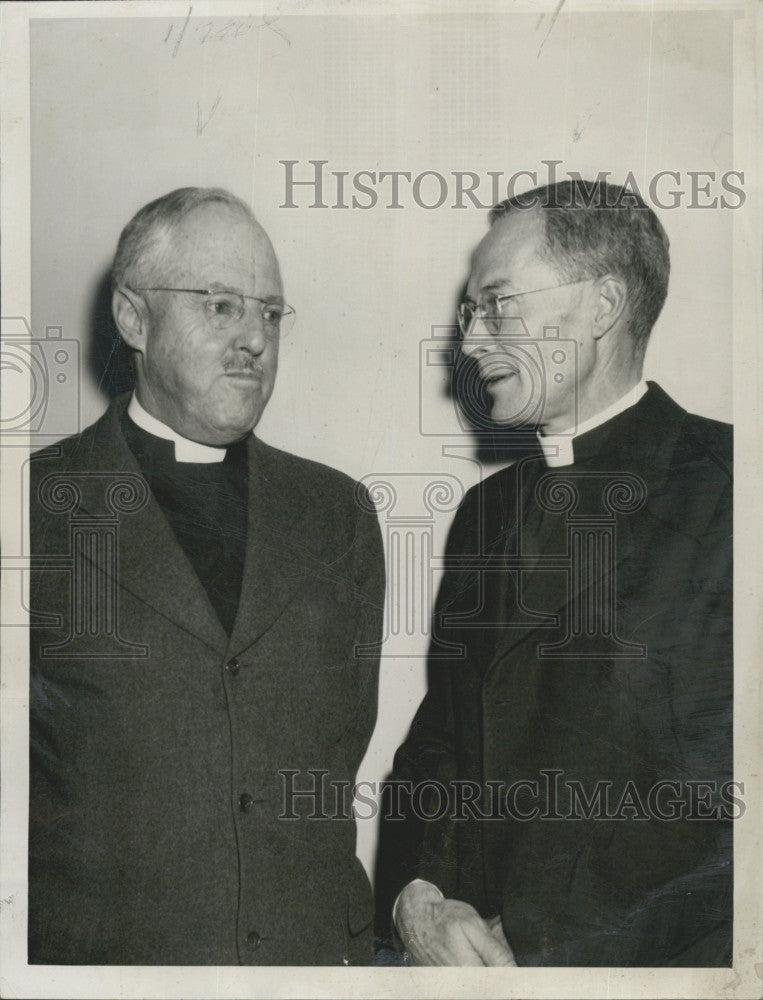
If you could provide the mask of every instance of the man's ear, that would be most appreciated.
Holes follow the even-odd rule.
[[[594,320],[594,338],[598,339],[608,332],[623,316],[627,302],[627,286],[621,278],[613,275],[607,275],[598,280],[598,298]]]
[[[112,311],[115,322],[124,341],[131,348],[141,353],[145,351],[147,328],[144,305],[138,296],[122,286],[115,289],[112,298]]]

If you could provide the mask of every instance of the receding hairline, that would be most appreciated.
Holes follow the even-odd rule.
[[[222,188],[185,187],[176,189],[148,203],[138,210],[124,227],[119,238],[112,266],[112,286],[134,283],[139,271],[143,274],[156,266],[157,257],[164,257],[170,250],[172,238],[184,221],[204,206],[225,206],[229,211],[250,223],[253,230],[262,235],[273,253],[272,243],[248,203],[233,193]]]
[[[638,193],[624,185],[610,184],[597,178],[593,181],[573,179],[532,189],[498,203],[490,211],[489,218],[491,231],[504,218],[535,212],[541,223],[542,240],[539,248],[541,256],[560,275],[570,280],[614,274],[624,280],[628,294],[628,326],[636,349],[643,355],[652,329],[663,307],[667,294],[670,271],[669,239],[659,218]]]
[[[532,257],[539,262],[551,264],[558,272],[558,263],[550,258],[545,221],[540,212],[538,206],[534,206],[525,210],[519,211],[505,212],[491,219],[489,227],[471,255],[472,265],[477,254],[484,245],[490,243],[499,244],[503,237],[503,231],[506,227],[502,222],[514,228],[523,227],[525,239],[536,238],[532,253]]]
[[[274,254],[274,248],[267,232],[251,210],[246,210],[245,207],[220,201],[206,201],[192,207],[181,216],[165,227],[162,234],[164,245],[169,248],[189,223],[201,214],[210,214],[213,218],[216,214],[223,215],[228,214],[233,217],[233,222],[241,221],[253,232],[258,240],[263,240]]]

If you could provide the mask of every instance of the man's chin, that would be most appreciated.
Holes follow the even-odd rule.
[[[250,434],[260,421],[269,397],[269,393],[266,398],[261,395],[251,396],[245,400],[236,400],[240,404],[235,406],[227,405],[211,408],[207,413],[208,418],[204,429],[211,439],[209,443],[218,446],[225,446],[233,443]],[[230,405],[230,398],[226,398],[222,403]]]
[[[248,436],[253,430],[259,421],[263,410],[259,410],[257,413],[238,420],[220,420],[197,431],[193,438],[200,443],[215,447],[227,447]]]
[[[542,400],[524,393],[507,393],[505,397],[494,398],[490,412],[490,420],[498,430],[533,429],[539,424],[543,409]]]
[[[226,447],[235,443],[249,436],[252,432],[258,422],[259,416],[258,419],[244,424],[231,426],[220,433],[216,442],[217,445]]]

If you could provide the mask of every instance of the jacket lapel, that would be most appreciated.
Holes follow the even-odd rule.
[[[530,554],[540,556],[534,566],[517,574],[518,591],[517,600],[521,611],[555,616],[557,625],[548,629],[534,624],[514,626],[507,620],[507,627],[500,630],[492,656],[486,666],[485,677],[515,647],[534,633],[537,647],[555,643],[561,639],[566,609],[585,606],[584,590],[594,583],[610,582],[616,587],[618,565],[631,555],[637,542],[633,526],[638,511],[618,513],[615,520],[612,561],[599,560],[584,574],[563,567],[573,565],[569,548],[569,528],[566,514],[546,514],[540,521],[540,526],[531,531]],[[670,466],[670,457],[684,413],[657,385],[649,382],[649,390],[638,404],[606,424],[600,448],[588,463],[577,465],[550,471],[550,481],[561,485],[567,478],[572,483],[581,474],[590,479],[585,492],[600,488],[608,477],[613,482],[625,476],[632,477],[634,489],[640,480],[645,486],[645,506],[658,494]],[[527,497],[527,490],[519,494]]]
[[[260,637],[280,615],[307,574],[306,523],[310,516],[307,499],[284,464],[278,461],[278,453],[252,436],[248,444],[248,507],[247,546],[238,611],[230,642],[202,584],[150,490],[146,502],[134,511],[119,515],[119,560],[110,570],[118,585],[223,656],[228,651],[240,651]],[[87,487],[79,507],[83,515],[102,516],[105,507],[101,498],[105,485],[122,479],[146,482],[120,428],[120,415],[129,397],[119,397],[93,428],[93,435],[80,448],[66,472],[86,479]],[[132,642],[144,637],[125,635]]]
[[[146,486],[147,500],[134,511],[118,513],[118,560],[107,571],[123,589],[211,648],[224,654],[227,637],[202,585],[157,502]],[[126,405],[127,396],[113,401],[109,409],[94,427],[93,437],[77,453],[68,470],[87,484],[79,510],[94,517],[102,517],[107,508],[102,495],[108,482],[118,483],[121,477],[131,483],[145,479],[121,431],[119,415]],[[130,641],[150,641],[150,637],[130,635],[123,624],[124,638]]]
[[[306,526],[311,516],[308,501],[284,463],[278,460],[278,453],[252,436],[249,442],[249,482],[247,544],[239,606],[231,639],[231,650],[239,652],[257,640],[282,613],[306,576],[309,535]]]
[[[588,523],[568,521],[565,515],[551,514],[538,536],[539,557],[536,566],[523,576],[519,604],[529,611],[553,616],[555,623],[550,629],[537,630],[537,643],[542,647],[560,642],[565,629],[569,635],[576,614],[586,618],[590,602],[601,608],[607,600],[605,588],[616,586],[617,568],[633,551],[633,537],[628,514],[618,514],[607,521]],[[514,630],[514,635],[508,635],[508,643],[496,651],[501,655],[526,636],[528,630]],[[604,644],[597,655],[606,655],[615,647]],[[592,652],[596,641],[595,636],[583,646]],[[616,610],[614,606],[616,595],[612,595],[612,614]],[[613,482],[620,478],[613,474]],[[575,483],[574,476],[568,482]]]

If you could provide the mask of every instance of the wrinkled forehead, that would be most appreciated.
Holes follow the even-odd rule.
[[[169,235],[166,246],[166,261],[172,273],[172,280],[193,282],[195,287],[225,286],[244,291],[267,290],[269,294],[279,294],[281,281],[278,263],[271,243],[263,228],[244,213],[232,206],[221,203],[211,203],[195,208],[185,216]]]

